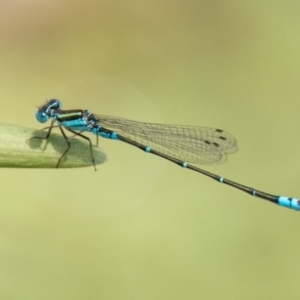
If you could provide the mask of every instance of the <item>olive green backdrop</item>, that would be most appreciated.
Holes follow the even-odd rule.
[[[299,123],[300,67],[300,3],[296,1],[136,1],[70,1],[0,1],[0,121],[35,128],[43,128],[35,119],[36,107],[52,97],[61,98],[65,108],[85,108],[97,113],[114,115],[142,121],[198,125],[221,128],[232,133],[239,140],[239,152],[230,156],[227,164],[203,167],[209,171],[271,193],[300,197]],[[100,139],[100,147],[108,154],[109,160],[94,173],[93,167],[67,170],[0,169],[0,299],[140,299],[300,299],[299,281],[300,259],[300,214],[271,204],[215,182],[199,174],[177,167],[169,162],[119,142]]]

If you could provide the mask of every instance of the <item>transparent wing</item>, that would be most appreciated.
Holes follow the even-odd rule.
[[[191,162],[201,164],[211,164],[222,163],[227,160],[227,155],[236,152],[238,149],[236,139],[229,133],[220,129],[205,127],[158,124],[152,123],[147,123],[129,120],[117,117],[101,115],[95,115],[99,120],[99,124],[104,127],[139,143],[168,155],[187,162]]]

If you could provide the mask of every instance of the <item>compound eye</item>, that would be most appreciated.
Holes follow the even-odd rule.
[[[49,117],[45,112],[38,110],[36,113],[36,119],[41,123],[45,123],[49,118]]]

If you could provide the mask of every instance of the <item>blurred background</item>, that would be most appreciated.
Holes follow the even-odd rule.
[[[207,126],[226,129],[238,139],[240,151],[230,156],[227,164],[203,167],[208,171],[273,194],[300,197],[298,152],[300,145],[298,117],[300,86],[300,3],[296,1],[136,1],[132,1],[7,0],[0,2],[0,84],[1,122],[25,126],[38,129],[44,127],[35,120],[36,107],[52,97],[62,99],[65,109],[84,108],[96,113],[118,116],[141,121]],[[119,142],[101,139],[99,145],[110,158],[94,172],[93,167],[78,169],[1,169],[0,234],[0,299],[284,299],[300,299],[300,293],[297,283],[300,266],[300,215],[216,182],[197,173],[180,168],[160,158]]]

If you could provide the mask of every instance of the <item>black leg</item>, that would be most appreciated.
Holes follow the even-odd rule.
[[[62,134],[68,146],[67,148],[62,155],[58,161],[57,165],[56,166],[57,169],[62,159],[69,150],[71,145],[69,140],[62,128],[61,126],[57,126],[59,127]]]
[[[31,140],[32,139],[46,139],[46,141],[49,137],[53,128],[53,127],[57,127],[59,126],[53,126],[53,125],[55,121],[52,121],[51,125],[48,127],[46,127],[40,130],[43,130],[48,129],[48,131],[45,137],[37,137],[39,136],[32,137],[26,140],[27,141]]]
[[[91,138],[86,137],[88,136],[83,135],[79,132],[76,132],[68,128],[66,128],[67,130],[71,132],[75,135],[79,136],[84,139],[88,141],[89,142],[91,155],[92,162],[94,166],[95,171],[97,170],[96,167],[94,158],[93,154],[92,143],[90,139]]]
[[[53,126],[48,126],[41,129],[39,130],[43,131],[50,128],[50,127],[54,128],[58,128],[60,126],[58,125],[51,125]]]

